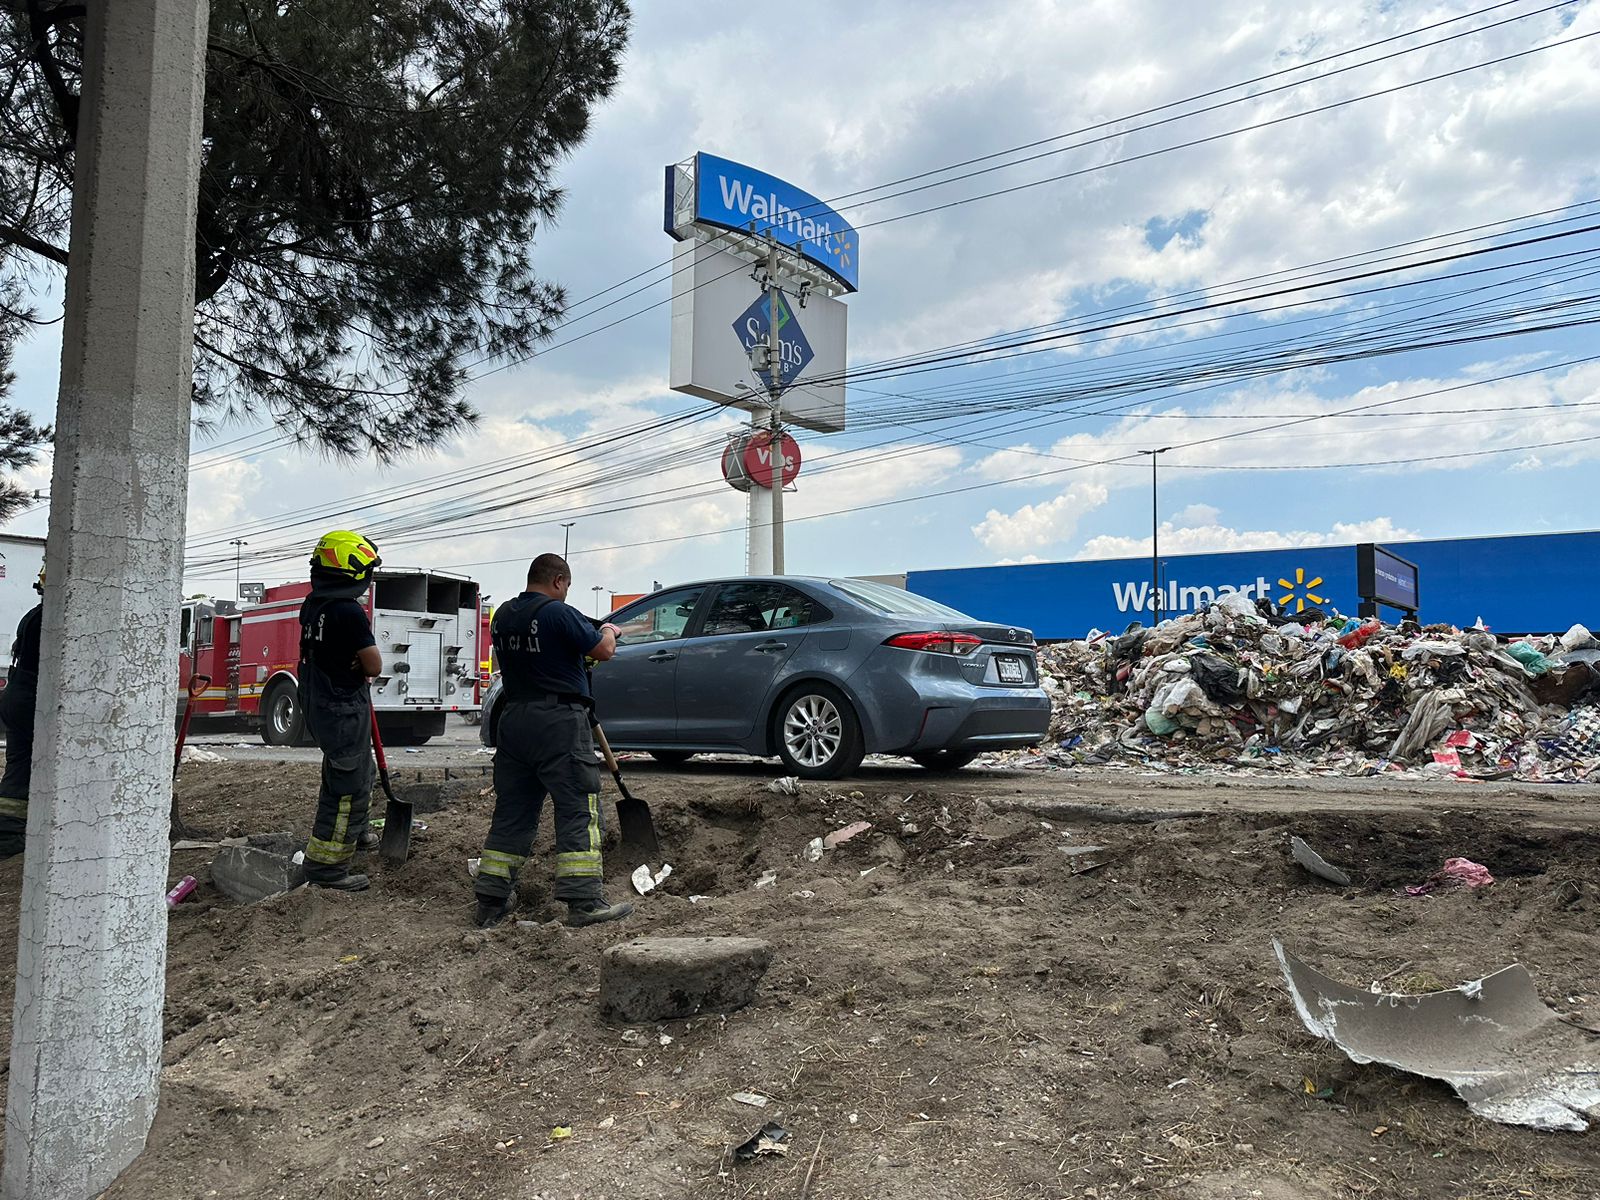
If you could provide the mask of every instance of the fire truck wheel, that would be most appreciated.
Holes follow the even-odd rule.
[[[260,711],[260,730],[263,741],[268,745],[287,746],[301,744],[305,734],[303,718],[294,682],[284,679],[272,685],[263,699]]]

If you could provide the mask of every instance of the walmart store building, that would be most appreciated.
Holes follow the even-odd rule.
[[[1573,624],[1600,625],[1595,601],[1600,595],[1600,531],[1384,543],[1385,548],[1418,565],[1418,612],[1423,624],[1440,622],[1468,627],[1480,619],[1498,634],[1563,632]],[[1135,619],[1150,624],[1152,612],[1152,562],[1149,557],[907,572],[904,587],[976,617],[1030,628],[1042,641],[1079,638],[1092,629],[1120,631]],[[1253,600],[1263,595],[1291,611],[1311,605],[1355,615],[1359,607],[1355,545],[1161,557],[1162,615],[1195,611],[1226,591],[1241,591]],[[1385,621],[1399,618],[1398,611],[1383,609]]]

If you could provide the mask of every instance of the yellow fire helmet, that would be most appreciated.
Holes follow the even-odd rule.
[[[316,545],[310,560],[312,568],[339,574],[355,582],[366,582],[381,562],[376,546],[359,533],[345,530],[337,530],[325,534]]]

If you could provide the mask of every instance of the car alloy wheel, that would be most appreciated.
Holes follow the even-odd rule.
[[[810,768],[822,768],[839,754],[845,735],[842,718],[836,706],[827,697],[813,693],[800,696],[790,707],[784,718],[783,731],[784,744],[790,755],[800,765]]]

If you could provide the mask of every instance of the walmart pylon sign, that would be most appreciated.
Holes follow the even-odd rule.
[[[767,342],[775,317],[759,277],[775,251],[778,264],[775,278],[782,289],[776,315],[780,351],[778,405],[783,421],[824,433],[844,430],[847,309],[839,298],[856,290],[859,277],[859,247],[856,231],[827,205],[802,189],[749,167],[704,152],[666,169],[664,228],[679,244],[673,259],[672,331],[670,385],[674,390],[760,414],[768,412],[773,389],[770,371],[757,372],[752,365],[751,348]]]

